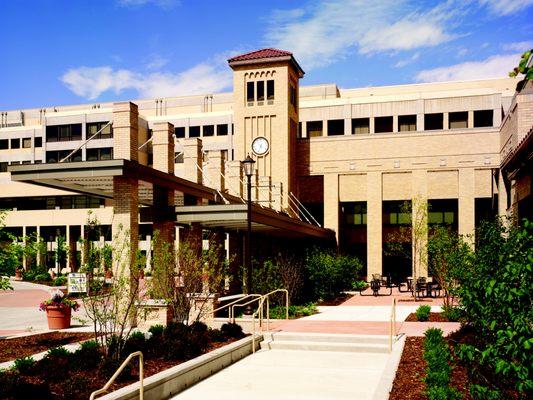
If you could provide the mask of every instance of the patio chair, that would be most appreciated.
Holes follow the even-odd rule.
[[[429,295],[428,294],[428,285],[426,277],[419,277],[416,282],[416,291],[418,296],[420,292],[424,293],[425,291],[425,296]]]

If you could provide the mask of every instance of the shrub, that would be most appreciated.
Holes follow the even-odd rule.
[[[100,365],[99,372],[108,380],[116,371],[120,366],[123,361],[115,358],[105,358]],[[125,380],[131,378],[132,372],[132,364],[128,363],[119,375],[116,381],[120,382]]]
[[[451,373],[451,353],[448,345],[442,336],[443,332],[439,329],[431,328],[425,331],[424,350],[424,359],[427,364],[425,381],[427,388],[428,400],[449,400],[460,399],[461,397],[457,391],[450,387]]]
[[[339,255],[330,250],[324,250],[316,248],[307,253],[306,258],[306,276],[307,280],[306,285],[306,293],[309,293],[312,301],[321,300],[330,300],[339,296],[343,291],[351,288],[354,279],[358,276],[362,269],[362,265],[358,259],[351,256]]]
[[[227,340],[227,338],[224,334],[223,332],[218,329],[210,329],[208,333],[211,342],[223,342]]]
[[[456,389],[448,387],[432,387],[427,391],[428,399],[431,400],[460,400],[462,397],[460,393]]]
[[[231,338],[237,338],[235,339],[241,338],[245,336],[244,334],[241,326],[235,323],[226,323],[221,326],[221,331],[226,337]]]
[[[34,371],[35,364],[35,360],[30,356],[26,357],[18,358],[14,361],[14,369],[18,371],[21,375],[29,375],[33,373]]]
[[[300,318],[305,316],[309,316],[317,313],[316,303],[309,303],[304,305],[293,305],[289,306],[289,318]],[[277,319],[285,319],[286,315],[286,306],[276,306],[269,309],[270,318]]]
[[[47,282],[52,280],[52,279],[49,273],[40,273],[36,275],[35,275],[33,280],[36,281]]]
[[[455,322],[460,321],[463,317],[463,311],[460,307],[454,306],[443,306],[442,309],[443,309],[442,314],[445,317],[450,321]]]
[[[158,324],[151,326],[148,330],[148,332],[152,334],[152,336],[156,336],[158,337],[162,336],[165,330],[165,328],[164,326],[160,324]]]
[[[186,325],[182,323],[178,322],[171,322],[165,327],[164,331],[164,335],[166,339],[177,338],[183,337],[189,333],[189,327]]]
[[[367,288],[368,287],[368,283],[366,281],[362,280],[354,280],[352,284],[352,289],[356,291],[361,291]]]
[[[63,379],[70,367],[72,354],[64,347],[56,347],[49,350],[43,359],[37,363],[37,367],[43,376],[47,381],[54,380]]]
[[[52,282],[52,286],[65,286],[67,282],[67,277],[65,276],[57,276]]]
[[[135,331],[130,334],[125,343],[121,354],[125,357],[134,352],[139,351],[146,353],[146,340],[145,335],[139,331]]]
[[[418,321],[428,321],[430,316],[431,308],[429,305],[420,305],[416,311],[416,316]]]
[[[65,347],[61,346],[60,347],[56,347],[49,349],[45,357],[51,357],[49,358],[56,357],[69,357],[71,354]]]
[[[73,359],[76,361],[72,364],[79,369],[91,369],[97,367],[100,363],[102,359],[102,350],[100,346],[95,340],[90,340],[82,343],[81,344],[80,348],[73,353]]]

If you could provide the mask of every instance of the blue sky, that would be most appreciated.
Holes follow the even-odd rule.
[[[300,84],[336,83],[342,88],[504,76],[518,60],[519,54],[533,46],[533,0],[453,0],[431,1],[397,0],[301,0],[297,1],[225,0],[6,0],[0,2],[0,13],[3,17],[0,26],[0,109],[5,110],[56,105],[231,91],[231,72],[226,63],[228,56],[265,47],[275,47],[291,51],[307,73]]]

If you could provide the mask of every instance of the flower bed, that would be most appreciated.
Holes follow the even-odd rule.
[[[429,313],[429,319],[425,321],[427,322],[452,322],[446,317],[441,313],[437,312],[433,312]],[[413,313],[409,314],[405,321],[408,322],[419,322],[419,320],[416,315],[416,313]]]
[[[145,356],[144,373],[146,377],[220,347],[244,336],[241,328],[233,324],[226,324],[219,330],[208,329],[206,325],[197,322],[189,326],[174,323],[165,328],[161,326],[152,327],[147,335],[137,331],[129,336],[121,353],[105,355],[101,347],[94,340],[83,343],[80,349],[73,353],[61,348],[52,348],[42,360],[35,362],[30,357],[17,359],[14,368],[0,373],[0,399],[8,398],[23,399],[87,399],[93,391],[102,387],[116,370],[124,358],[132,352],[141,350]],[[123,372],[111,389],[115,390],[138,380],[138,372],[136,363],[132,363]]]
[[[93,334],[89,333],[52,332],[43,334],[33,335],[9,339],[0,339],[0,362],[4,362],[12,360],[18,357],[24,357],[42,352],[48,350],[49,348],[61,346],[72,343],[87,340],[93,337]]]

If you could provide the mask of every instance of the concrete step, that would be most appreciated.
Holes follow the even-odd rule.
[[[261,349],[266,350],[294,350],[317,351],[343,352],[356,353],[389,353],[388,345],[371,343],[353,343],[331,342],[298,341],[291,341],[275,340],[273,341],[261,341]]]
[[[332,334],[310,333],[288,332],[272,332],[263,334],[265,341],[304,341],[309,342],[332,343],[361,344],[376,344],[389,345],[389,336],[385,335],[366,335],[344,334]]]

